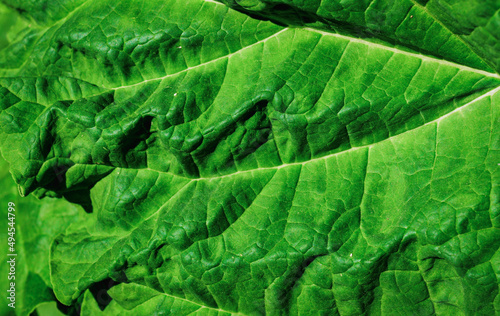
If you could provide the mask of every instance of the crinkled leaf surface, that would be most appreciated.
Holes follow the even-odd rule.
[[[15,230],[15,253],[16,267],[15,280],[7,280],[10,266],[6,262],[13,257],[8,255],[8,244],[7,225],[5,225],[5,232],[0,238],[2,254],[0,270],[3,276],[0,283],[3,290],[7,290],[11,281],[16,282],[16,310],[8,307],[7,295],[2,296],[0,308],[0,315],[28,315],[43,302],[51,302],[56,300],[52,288],[50,277],[49,255],[51,244],[55,237],[64,231],[70,224],[78,219],[79,215],[79,208],[63,200],[47,199],[42,203],[34,197],[21,198],[17,192],[17,188],[8,171],[8,165],[0,156],[0,180],[2,191],[0,196],[1,208],[0,215],[4,218],[3,222],[7,224],[8,203],[12,202],[16,204]],[[82,209],[80,215],[84,214]]]
[[[166,314],[323,315],[488,315],[499,313],[500,241],[499,171],[500,155],[500,90],[498,33],[500,1],[485,1],[367,1],[230,0],[219,2],[198,0],[108,1],[42,1],[37,4],[8,0],[31,24],[12,45],[0,53],[0,113],[1,149],[21,193],[62,197],[82,205],[89,213],[73,222],[52,244],[50,252],[50,281],[57,299],[65,305],[81,305],[81,314],[134,315]]]

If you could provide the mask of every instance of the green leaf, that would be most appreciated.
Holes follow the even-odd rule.
[[[217,0],[233,8],[290,25],[310,25],[342,33],[346,32],[356,36],[376,37],[408,47],[422,51],[432,55],[481,69],[500,71],[500,36],[497,31],[500,26],[500,13],[498,0],[462,0],[458,1],[440,0],[409,0],[395,1],[391,0],[335,1],[312,0],[308,1],[290,0]]]
[[[480,57],[494,69],[498,73],[500,70],[500,36],[497,32],[500,25],[500,16],[499,3],[497,0],[479,1],[469,1],[463,0],[459,1],[439,0],[411,0],[417,3],[419,3],[426,12],[446,28],[455,34]]]
[[[0,146],[22,195],[62,197],[83,206],[88,213],[74,217],[54,209],[64,219],[50,248],[50,283],[58,300],[85,315],[215,314],[270,315],[326,314],[331,315],[449,315],[496,314],[500,309],[499,281],[500,269],[500,168],[500,78],[494,29],[500,7],[499,1],[460,1],[452,6],[444,1],[272,1],[249,0],[216,2],[199,0],[111,1],[69,1],[64,10],[54,6],[44,15],[35,3],[22,10],[38,24],[0,54]],[[468,7],[466,23],[457,23]],[[112,298],[111,302],[101,299],[104,294]]]
[[[52,241],[70,225],[72,221],[77,221],[79,214],[78,208],[62,200],[46,199],[43,204],[34,197],[20,198],[16,186],[8,172],[8,165],[0,156],[0,180],[2,191],[0,198],[2,218],[7,219],[8,203],[12,201],[15,205],[15,234],[7,235],[7,220],[5,220],[5,232],[1,235],[2,263],[1,270],[3,277],[0,283],[5,291],[10,288],[10,282],[15,282],[16,300],[15,309],[8,307],[7,295],[2,297],[0,311],[1,315],[28,315],[42,303],[55,300],[50,280],[49,253]],[[10,265],[6,262],[13,257],[11,253],[15,253],[15,279],[8,280]],[[11,252],[8,246],[8,237],[15,237],[14,247],[15,251]]]
[[[56,303],[52,301],[53,302],[49,302],[45,303],[39,305],[36,310],[38,315],[44,315],[59,316],[63,316],[64,314],[59,311]]]
[[[158,292],[148,287],[135,284],[121,284],[112,288],[113,301],[101,311],[95,297],[88,291],[85,292],[82,307],[82,316],[105,315],[152,315],[159,313],[166,315],[205,315],[222,316],[237,315],[215,308],[206,307],[192,302],[163,293]]]

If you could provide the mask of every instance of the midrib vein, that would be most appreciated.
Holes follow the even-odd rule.
[[[426,61],[436,62],[440,64],[450,66],[462,70],[477,73],[487,77],[500,79],[500,75],[471,67],[455,63],[442,59],[417,53],[408,52],[397,48],[361,39],[339,34],[311,28],[287,27],[265,38],[231,53],[194,66],[188,67],[186,69],[160,77],[148,79],[133,84],[116,87],[100,87],[109,90],[119,90],[142,85],[149,82],[160,81],[194,69],[202,67],[230,57],[234,55],[239,54],[248,49],[260,44],[289,30],[305,30],[327,36],[335,37],[357,43],[390,51],[397,54],[401,54],[417,58]],[[83,6],[90,1],[85,1],[76,8],[65,18],[57,22],[56,24],[62,24],[83,7]],[[224,6],[231,10],[233,10],[224,4],[214,0],[201,0],[204,2]],[[424,7],[420,6],[421,8],[435,19],[439,23],[448,30],[449,30]],[[464,42],[470,49],[470,46],[459,36],[458,36],[462,42]],[[410,0],[416,5],[417,5],[414,0]]]
[[[229,54],[210,60],[209,61],[192,66],[177,72],[160,77],[145,80],[134,84],[117,87],[109,88],[111,90],[117,90],[129,88],[141,85],[149,82],[156,81],[160,81],[167,78],[172,77],[190,70],[202,67],[210,64],[215,63],[220,60],[227,59],[234,55],[239,54],[244,51],[265,42],[270,39],[277,36],[282,33],[288,30],[288,28],[285,28],[263,39],[242,48]]]
[[[204,308],[216,311],[233,315],[240,315],[242,314],[228,311],[218,308],[207,306],[197,302],[184,298],[164,292],[160,292],[150,287],[142,285],[137,283],[133,283],[135,286],[144,288],[148,290],[152,290],[156,292],[158,294],[153,297],[164,296],[169,297],[175,300],[179,300],[195,305],[199,306],[200,308]],[[137,306],[140,306],[147,303],[149,301],[146,301],[142,303]]]
[[[244,47],[230,54],[193,66],[172,74],[157,78],[148,79],[134,84],[113,88],[100,87],[109,90],[118,90],[141,85],[148,82],[162,80],[190,70],[204,66],[232,56],[250,48],[260,44],[287,31],[295,31],[293,30],[314,32],[325,36],[329,36],[347,40],[350,42],[360,43],[365,45],[382,49],[409,56],[450,66],[455,68],[480,74],[488,77],[500,79],[500,75],[458,64],[445,60],[417,53],[413,53],[396,48],[373,42],[336,33],[333,33],[311,28],[295,28],[287,27],[269,36],[250,45]],[[290,163],[272,167],[260,168],[246,170],[224,175],[211,177],[190,178],[163,171],[147,168],[140,168],[140,170],[149,170],[151,171],[189,179],[190,181],[211,180],[234,176],[243,173],[250,173],[256,171],[271,170],[275,170],[295,165],[303,165],[321,159],[325,159],[359,149],[371,147],[381,142],[371,144],[352,148],[321,157],[315,158],[302,162]],[[500,87],[497,87],[462,106],[450,112],[443,116],[428,122],[418,127],[390,137],[382,141],[387,141],[395,137],[397,137],[414,130],[441,120],[473,103],[478,101],[499,91]],[[203,2],[226,6],[219,2],[212,0],[202,0]],[[89,1],[85,1],[69,15],[73,15]],[[117,169],[135,169],[124,167],[114,167]],[[64,22],[68,19],[61,20]],[[77,78],[74,79],[82,80]]]
[[[217,308],[206,306],[201,304],[197,302],[191,301],[187,299],[183,298],[173,295],[167,293],[163,293],[159,292],[159,295],[163,295],[171,298],[181,300],[190,303],[194,305],[201,306],[199,307],[204,308],[212,310],[219,312],[225,313],[233,315],[239,315],[241,314],[227,311]]]
[[[306,30],[324,35],[344,39],[353,42],[363,44],[369,46],[378,48],[393,52],[399,54],[408,55],[406,56],[414,57],[426,61],[435,62],[444,65],[456,68],[465,71],[477,73],[488,77],[500,79],[500,75],[482,70],[459,64],[451,62],[446,60],[424,55],[420,53],[414,53],[402,50],[397,48],[375,43],[365,40],[351,37],[343,35],[336,33],[332,33],[311,28],[305,28]]]
[[[447,25],[446,25],[431,12],[428,10],[426,6],[422,5],[416,1],[414,0],[409,0],[413,5],[418,7],[420,8],[426,13],[435,21],[439,24],[452,35],[455,36],[467,47],[482,61],[487,65],[491,67],[490,63],[486,60],[480,55],[476,53],[476,52],[471,45],[460,36],[454,33],[449,29]],[[498,75],[497,78],[499,77]]]
[[[489,72],[471,67],[466,66],[458,64],[434,57],[428,56],[421,54],[413,53],[402,50],[392,47],[380,44],[375,43],[367,40],[364,40],[335,33],[323,31],[311,28],[303,28],[311,31],[326,35],[333,36],[346,39],[355,42],[357,42],[376,47],[407,55],[416,57],[425,60],[437,61],[443,64],[450,65],[462,69],[469,71],[478,73],[489,77],[500,78],[499,74]],[[419,4],[414,0],[408,0],[416,6],[420,7],[424,11],[443,27],[452,34],[458,37],[460,41],[461,41],[475,53],[468,43],[464,41],[461,37],[455,34],[445,25],[438,19],[425,7]],[[228,6],[220,2],[213,0],[202,0],[202,1],[216,4],[228,7]],[[488,65],[489,63],[476,54],[476,55]]]
[[[500,91],[500,86],[494,89],[489,91],[484,94],[444,115],[417,127],[406,131],[402,133],[394,135],[375,143],[351,148],[346,150],[315,158],[310,159],[302,162],[287,163],[276,166],[270,167],[252,169],[234,172],[229,174],[211,177],[187,178],[191,180],[184,186],[187,186],[190,182],[206,180],[204,181],[210,181],[235,176],[240,174],[265,171],[268,170],[278,170],[284,168],[295,166],[300,166],[320,160],[325,160],[336,156],[363,149],[368,149],[381,143],[390,141],[395,138],[413,132],[418,129],[422,128],[431,124],[438,123],[442,120],[456,113],[461,111],[470,105],[479,101],[487,97],[489,97]],[[186,177],[174,174],[169,172],[156,170],[148,167],[137,170],[147,170],[160,173],[167,174],[177,177],[186,178]],[[117,167],[117,169],[133,169],[135,168]]]
[[[488,77],[500,79],[500,75],[482,70],[459,64],[451,62],[446,60],[424,55],[420,53],[414,53],[377,43],[336,33],[333,33],[311,28],[287,27],[265,38],[231,53],[184,69],[183,70],[160,77],[148,79],[133,84],[116,87],[106,88],[112,90],[118,90],[130,88],[148,83],[149,82],[160,81],[186,72],[190,70],[202,67],[219,61],[224,59],[228,59],[232,56],[243,52],[253,47],[266,42],[270,39],[278,36],[287,31],[307,31],[317,33],[324,36],[328,36],[346,40],[350,42],[357,43],[372,47],[390,51],[396,54],[400,54],[420,59],[420,60],[434,62],[462,70],[479,74]],[[218,2],[207,0],[202,1],[220,4]]]

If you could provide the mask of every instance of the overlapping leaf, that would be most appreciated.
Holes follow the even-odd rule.
[[[63,232],[72,222],[77,220],[79,215],[78,208],[65,201],[51,199],[47,199],[42,203],[33,197],[21,198],[17,191],[17,187],[8,173],[8,165],[2,158],[0,162],[2,194],[0,200],[2,206],[1,215],[5,224],[7,217],[8,203],[12,202],[16,204],[15,221],[15,235],[7,235],[7,224],[1,238],[2,260],[1,271],[3,276],[1,284],[3,289],[7,290],[11,281],[16,283],[16,308],[12,309],[8,304],[7,296],[2,296],[0,311],[1,315],[28,315],[43,302],[50,302],[55,300],[50,279],[49,262],[49,253],[52,242],[57,235]],[[14,244],[16,265],[15,279],[8,279],[10,265],[6,262],[14,256],[8,256],[8,240],[9,236],[15,238]]]

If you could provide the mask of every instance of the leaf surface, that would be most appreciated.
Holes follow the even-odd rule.
[[[69,226],[72,222],[77,220],[79,215],[79,208],[63,200],[47,199],[42,203],[34,197],[21,198],[17,191],[17,187],[8,172],[8,164],[0,157],[0,177],[2,192],[0,196],[2,218],[7,219],[8,203],[12,201],[15,205],[15,234],[7,234],[8,223],[5,219],[5,232],[1,238],[2,261],[1,272],[5,276],[0,283],[4,290],[10,289],[10,282],[14,282],[16,291],[16,309],[8,307],[9,301],[5,295],[1,300],[0,314],[5,315],[28,315],[44,302],[56,301],[50,280],[49,254],[52,241]],[[16,261],[14,279],[8,279],[10,266],[7,261],[14,257]],[[14,252],[10,251],[8,243],[8,237],[14,237]]]
[[[466,3],[369,1],[224,1],[121,1],[72,2],[68,8],[41,15],[35,5],[25,13],[38,24],[0,54],[0,132],[4,140],[0,146],[22,195],[63,196],[88,210],[56,238],[50,249],[50,280],[58,300],[67,305],[82,304],[82,314],[148,315],[159,311],[180,315],[196,314],[293,315],[316,313],[348,315],[377,314],[467,315],[499,313],[500,242],[499,201],[500,80],[495,40],[491,39],[500,4],[494,1],[479,5],[469,0],[472,12],[465,25],[456,24]],[[104,290],[113,299],[109,305],[101,303],[97,293]],[[98,291],[100,284],[118,284]]]

